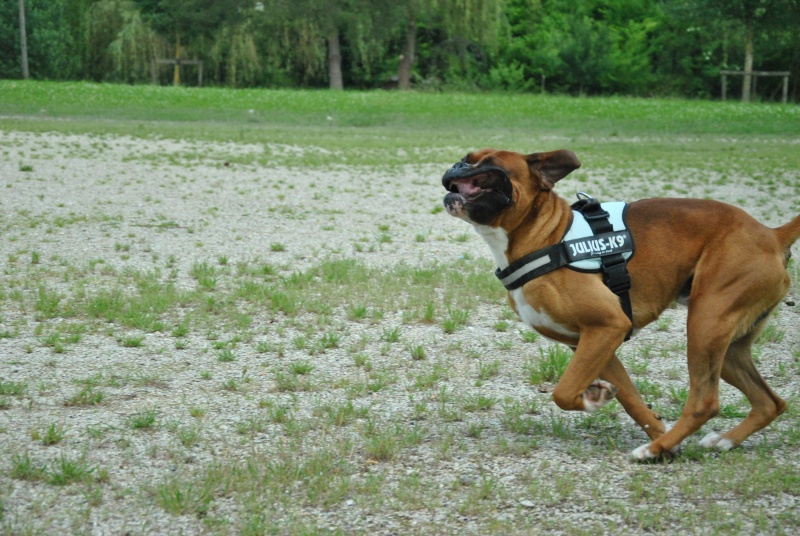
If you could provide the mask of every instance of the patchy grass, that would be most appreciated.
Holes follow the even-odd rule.
[[[791,454],[800,446],[800,397],[794,379],[800,370],[800,336],[797,331],[798,263],[790,263],[791,295],[770,318],[755,350],[760,369],[790,406],[785,415],[733,452],[707,453],[695,444],[705,432],[733,428],[750,408],[737,392],[723,385],[720,414],[686,443],[683,454],[670,464],[631,465],[626,454],[647,439],[614,401],[592,415],[561,413],[549,398],[572,353],[524,327],[510,310],[484,244],[462,224],[442,214],[440,172],[472,148],[491,145],[527,151],[564,146],[577,150],[585,167],[558,185],[565,197],[580,188],[608,198],[677,195],[722,198],[778,224],[800,211],[799,112],[792,106],[606,98],[572,99],[560,96],[210,90],[0,81],[0,152],[4,152],[0,220],[0,461],[0,528],[14,534],[129,530],[218,534],[463,533],[490,534],[644,532],[782,533],[797,525],[800,479]],[[686,401],[685,308],[670,308],[662,319],[623,346],[619,354],[645,399],[671,423]]]
[[[265,144],[265,152],[259,156],[236,156],[235,161],[259,164],[326,167],[335,164],[395,165],[440,163],[442,155],[450,152],[451,161],[461,157],[466,149],[490,145],[530,152],[532,138],[557,137],[596,167],[626,167],[616,179],[659,166],[665,171],[691,168],[720,170],[719,180],[726,180],[731,169],[770,178],[768,168],[798,169],[800,158],[786,142],[800,134],[800,113],[796,106],[617,97],[574,98],[550,95],[445,94],[404,92],[344,92],[204,89],[38,82],[0,81],[0,92],[5,96],[0,107],[0,129],[101,133]],[[706,154],[725,156],[710,163]],[[312,147],[307,151],[285,150],[291,147]]]

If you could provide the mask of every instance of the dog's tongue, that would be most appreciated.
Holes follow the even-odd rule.
[[[466,179],[458,182],[458,187],[459,193],[467,197],[472,196],[476,194],[481,191],[481,188],[473,184],[470,179]]]

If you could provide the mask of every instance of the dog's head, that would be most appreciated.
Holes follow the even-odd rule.
[[[483,149],[469,154],[450,168],[442,177],[442,184],[448,192],[442,201],[449,214],[475,224],[499,226],[502,218],[519,210],[528,210],[536,196],[543,192],[549,192],[555,183],[581,165],[573,152],[566,150],[526,154],[490,149]]]

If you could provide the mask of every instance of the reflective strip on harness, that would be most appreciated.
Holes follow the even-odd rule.
[[[501,277],[499,269],[496,273],[501,282],[507,289],[512,290],[521,286],[521,284],[517,284],[521,279],[538,269],[550,263],[552,259],[548,253],[543,255],[526,263],[518,269],[503,277]]]

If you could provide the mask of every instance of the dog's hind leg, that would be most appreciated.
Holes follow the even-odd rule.
[[[715,288],[714,282],[705,284],[705,293],[697,278],[690,298],[687,325],[687,360],[690,383],[688,396],[680,417],[673,427],[659,438],[634,450],[631,454],[633,458],[642,461],[660,457],[676,451],[682,441],[687,437],[698,430],[711,418],[719,413],[719,383],[726,354],[733,338],[749,316],[750,304],[741,299],[742,294],[724,294]]]
[[[728,349],[723,363],[722,374],[722,379],[738,389],[747,397],[751,405],[751,410],[748,415],[738,426],[723,434],[712,432],[707,435],[700,441],[700,445],[707,448],[715,448],[719,450],[728,450],[738,445],[755,432],[770,424],[775,418],[786,410],[787,405],[785,401],[775,394],[756,369],[751,353],[751,347],[761,329],[756,329],[749,334],[732,343]]]
[[[616,394],[617,399],[631,418],[643,429],[650,439],[655,440],[666,432],[666,426],[660,418],[644,401],[629,376],[623,365],[615,354],[600,374],[600,378],[619,388]]]
[[[675,451],[683,440],[696,431],[719,411],[719,381],[723,362],[730,338],[730,334],[734,330],[721,331],[714,335],[698,336],[698,327],[703,327],[696,322],[693,330],[690,309],[688,356],[690,383],[689,394],[681,414],[674,427],[653,442],[640,446],[631,453],[632,458],[641,461],[656,459]]]
[[[658,457],[674,448],[719,412],[719,382],[722,377],[742,390],[751,400],[754,409],[741,425],[716,442],[719,448],[733,446],[774,419],[786,405],[767,386],[755,369],[750,354],[750,346],[766,316],[784,296],[789,285],[778,243],[765,227],[743,226],[731,229],[728,234],[709,244],[697,264],[688,304],[687,335],[687,360],[690,383],[688,397],[680,417],[673,428],[650,444],[641,446],[632,452],[634,459],[645,460]],[[715,444],[715,435],[703,442],[707,445]],[[747,255],[735,254],[745,248]]]
[[[740,294],[726,295],[716,292],[690,298],[687,327],[688,341],[687,355],[690,383],[688,397],[680,417],[673,428],[650,444],[641,446],[632,452],[634,459],[645,460],[660,457],[668,451],[672,451],[686,438],[719,413],[719,380],[723,378],[743,391],[751,400],[753,410],[743,423],[723,437],[710,436],[704,441],[704,445],[726,449],[736,445],[752,433],[772,421],[786,404],[771,391],[755,369],[750,354],[750,346],[758,330],[753,331],[754,310],[765,311],[760,305],[754,308],[749,301],[750,296],[763,296],[765,287],[752,285]],[[764,320],[760,318],[756,324]]]
[[[721,378],[741,391],[748,399],[751,405],[751,410],[746,418],[737,426],[724,434],[710,433],[701,440],[700,446],[722,450],[728,450],[740,444],[749,436],[768,425],[778,416],[786,410],[787,403],[772,390],[757,370],[753,361],[751,347],[765,325],[770,312],[774,309],[789,289],[790,283],[781,258],[766,256],[758,262],[758,277],[750,277],[750,288],[741,294],[757,300],[739,322],[738,328],[724,358],[721,371]]]

